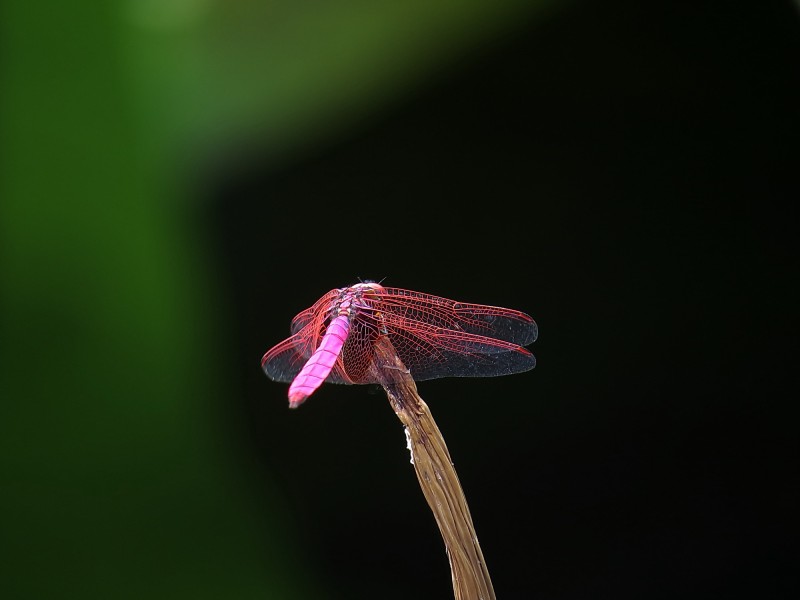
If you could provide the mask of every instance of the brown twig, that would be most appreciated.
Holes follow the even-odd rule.
[[[381,337],[375,344],[375,362],[373,366],[395,412],[404,425],[415,471],[422,490],[436,520],[443,538],[450,563],[455,600],[496,600],[491,581],[477,537],[465,497],[444,440],[426,404],[419,395],[414,381],[387,338]]]

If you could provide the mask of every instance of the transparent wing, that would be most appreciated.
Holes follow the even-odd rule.
[[[531,317],[519,311],[492,306],[460,302],[436,296],[395,288],[385,288],[367,297],[370,309],[359,314],[353,322],[344,363],[351,378],[360,383],[372,382],[367,367],[372,338],[380,331],[387,334],[402,360],[417,381],[445,377],[477,377],[500,376],[526,371],[535,367],[536,359],[524,346],[537,338],[537,325]]]
[[[528,315],[519,311],[493,306],[460,302],[432,295],[396,288],[384,288],[379,295],[380,309],[397,316],[402,319],[453,331],[467,333],[504,341],[520,346],[525,346],[534,342],[538,335],[538,329],[534,320]]]

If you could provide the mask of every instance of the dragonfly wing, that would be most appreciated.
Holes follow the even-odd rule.
[[[505,341],[521,346],[525,346],[535,342],[538,336],[538,327],[534,320],[527,314],[509,309],[468,303],[455,302],[453,308],[458,316],[458,323],[461,329],[466,332],[489,337]]]
[[[485,377],[506,375],[523,372],[534,368],[536,363],[535,357],[525,348],[511,343],[457,331],[434,328],[421,329],[416,331],[389,328],[389,337],[402,361],[409,369],[415,380],[426,380],[447,377]]]
[[[297,335],[314,320],[314,315],[311,309],[306,309],[293,318],[291,324],[291,335]]]
[[[308,345],[298,336],[292,336],[279,344],[266,353],[262,359],[262,368],[267,376],[274,381],[291,383],[313,353],[313,349],[309,350]],[[334,366],[329,376],[325,379],[326,383],[350,384],[354,382],[344,373],[340,360]]]
[[[339,290],[331,290],[321,298],[311,307],[301,312],[293,318],[291,325],[291,332],[293,335],[301,333],[303,329],[313,323],[316,323],[315,328],[317,330],[324,328],[324,323],[326,319],[330,314],[330,310],[339,295]],[[319,330],[320,337],[323,332]]]
[[[519,346],[525,346],[534,342],[538,335],[538,329],[534,320],[528,315],[522,312],[500,307],[460,302],[432,295],[396,288],[385,288],[378,294],[380,310],[387,314],[394,314],[404,320],[414,321],[440,328],[504,341]]]
[[[292,320],[291,328],[292,336],[282,342],[267,352],[262,359],[262,368],[271,379],[281,382],[292,382],[321,343],[331,315],[331,310],[339,294],[339,290],[331,290],[316,302],[312,307],[301,312]],[[343,383],[348,384],[353,382],[346,374],[340,357],[324,382],[331,383]]]
[[[291,382],[302,368],[310,355],[307,346],[302,337],[294,335],[275,346],[264,355],[261,362],[262,368],[270,379],[280,382]]]

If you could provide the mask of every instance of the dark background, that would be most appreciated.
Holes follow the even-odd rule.
[[[361,387],[326,386],[296,412],[286,410],[286,386],[269,382],[256,366],[262,353],[287,335],[289,319],[328,290],[366,278],[463,300],[513,307],[530,313],[540,326],[536,371],[503,379],[426,381],[418,386],[443,431],[463,483],[499,598],[788,597],[797,589],[797,532],[789,524],[796,502],[794,426],[783,415],[790,398],[779,378],[794,370],[787,348],[792,270],[788,249],[796,232],[797,106],[798,26],[791,6],[737,8],[695,3],[662,6],[617,2],[574,6],[501,39],[434,77],[411,98],[366,125],[277,169],[263,168],[255,151],[247,165],[217,172],[208,224],[217,236],[225,279],[236,304],[234,355],[246,394],[229,407],[249,450],[283,486],[306,558],[340,598],[447,598],[450,585],[443,545],[412,473],[401,430],[384,397]]]
[[[49,5],[10,0],[0,15],[0,598],[373,599],[453,597],[443,540],[416,481],[401,427],[382,393],[367,386],[324,386],[296,411],[287,410],[287,385],[270,381],[259,369],[261,355],[288,335],[290,319],[329,290],[364,279],[466,301],[527,311],[539,324],[536,370],[510,377],[424,381],[418,385],[449,445],[499,599],[798,597],[796,390],[797,169],[800,44],[797,2],[703,2],[432,0],[301,2],[283,0],[79,1]]]

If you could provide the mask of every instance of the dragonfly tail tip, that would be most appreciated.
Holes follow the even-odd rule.
[[[294,395],[289,397],[289,409],[296,409],[306,400],[307,396],[298,394],[299,395]]]

